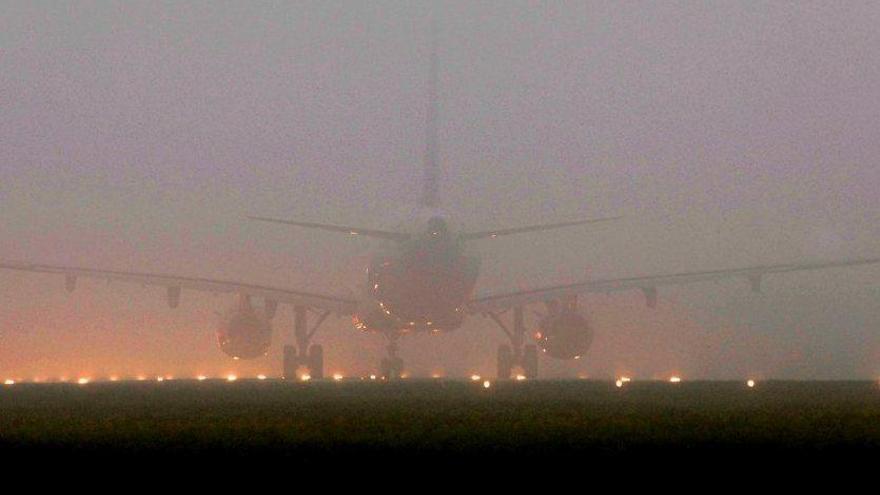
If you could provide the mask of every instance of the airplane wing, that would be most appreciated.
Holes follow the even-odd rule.
[[[557,223],[533,225],[520,227],[465,233],[463,233],[458,237],[462,240],[467,241],[524,233],[542,231],[567,227],[605,222],[619,219],[623,217],[608,217],[606,218],[591,219]]]
[[[90,278],[129,283],[145,286],[161,286],[167,289],[168,302],[171,307],[177,307],[182,289],[215,293],[240,293],[263,298],[278,303],[308,306],[327,310],[340,315],[350,315],[355,311],[356,301],[348,298],[245,283],[240,282],[162,274],[104,270],[89,268],[23,263],[0,262],[0,269],[17,271],[60,275],[65,277],[65,286],[69,292],[75,288],[77,278]]]
[[[547,301],[575,295],[591,293],[608,293],[635,289],[643,291],[649,308],[656,306],[657,286],[678,285],[740,277],[745,278],[751,285],[752,290],[760,292],[763,275],[841,267],[847,267],[880,263],[880,258],[865,258],[850,260],[764,265],[730,269],[684,272],[671,274],[611,279],[604,279],[498,294],[475,298],[469,304],[469,310],[474,313],[486,313],[503,310],[515,306]]]
[[[248,219],[262,222],[282,224],[287,225],[320,230],[343,233],[351,235],[360,235],[396,241],[400,242],[408,240],[410,235],[403,233],[356,227],[332,225],[309,222],[294,221],[281,219],[253,216],[247,216]]]

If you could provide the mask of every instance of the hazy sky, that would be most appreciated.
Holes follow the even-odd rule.
[[[0,9],[0,258],[226,278],[340,294],[359,282],[369,246],[359,239],[246,222],[246,213],[387,228],[412,211],[420,189],[430,12],[435,9],[440,29],[440,147],[444,207],[457,222],[476,229],[619,214],[627,219],[613,226],[481,243],[485,269],[479,293],[599,276],[625,276],[770,263],[880,255],[880,134],[880,3],[874,2],[326,2],[3,2]],[[880,372],[880,267],[777,276],[766,279],[764,295],[751,294],[745,280],[662,289],[660,308],[649,311],[638,293],[584,299],[598,333],[591,354],[578,363],[541,362],[546,374],[608,376],[622,371],[645,377],[681,373],[688,377],[876,377]],[[161,290],[82,281],[78,292],[67,296],[58,277],[4,273],[0,279],[0,375],[201,372],[278,373],[280,349],[254,363],[232,363],[212,342],[216,316],[233,298],[186,293],[178,311],[166,308]],[[413,372],[491,373],[501,335],[488,321],[476,317],[454,335],[403,341],[403,354]],[[382,356],[382,338],[357,334],[347,319],[331,320],[318,339],[326,345],[328,371],[369,372]],[[284,309],[275,323],[279,330],[290,329],[291,315]]]

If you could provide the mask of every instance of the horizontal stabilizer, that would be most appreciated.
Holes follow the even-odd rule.
[[[591,219],[558,223],[534,225],[521,227],[466,233],[461,234],[460,238],[463,240],[474,240],[516,234],[543,231],[573,226],[600,223],[619,219],[623,217],[606,217],[608,218]]]
[[[332,225],[309,222],[294,221],[264,217],[248,216],[249,219],[263,222],[274,223],[320,230],[343,233],[351,235],[358,235],[396,241],[404,241],[408,240],[410,236],[404,233],[361,228],[357,227]]]

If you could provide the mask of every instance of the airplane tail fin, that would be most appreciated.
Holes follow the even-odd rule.
[[[430,42],[430,64],[427,85],[426,132],[425,143],[423,188],[420,200],[420,206],[427,208],[436,208],[440,206],[440,167],[437,154],[438,112],[438,63],[437,46],[438,30],[436,16],[432,16]]]

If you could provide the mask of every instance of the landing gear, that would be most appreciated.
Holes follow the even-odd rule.
[[[509,345],[501,345],[498,347],[497,362],[497,375],[498,379],[505,380],[510,378],[511,376],[513,365],[513,354]]]
[[[296,345],[285,345],[283,351],[283,378],[287,380],[296,380],[296,372],[300,366],[305,367],[308,376],[312,379],[324,379],[324,368],[323,349],[321,345],[314,344],[310,345],[310,341],[324,321],[330,315],[329,311],[321,313],[310,331],[308,327],[308,309],[303,306],[295,306],[294,311],[294,330]]]
[[[403,361],[398,355],[397,335],[389,335],[389,343],[387,347],[388,357],[382,359],[380,365],[380,373],[381,377],[387,380],[397,380],[403,377],[402,376],[404,365]]]
[[[509,329],[497,313],[488,313],[489,315],[508,337],[511,345],[502,345],[498,347],[497,362],[497,377],[502,380],[510,379],[514,367],[519,366],[522,370],[524,376],[530,380],[538,377],[538,354],[536,345],[524,345],[525,335],[524,315],[522,306],[518,306],[513,309],[513,330]]]
[[[319,380],[324,378],[324,370],[323,349],[321,345],[312,345],[309,349],[307,360],[307,366],[311,379]]]
[[[536,379],[538,376],[538,354],[536,345],[528,345],[524,346],[521,364],[524,376],[528,379]]]

